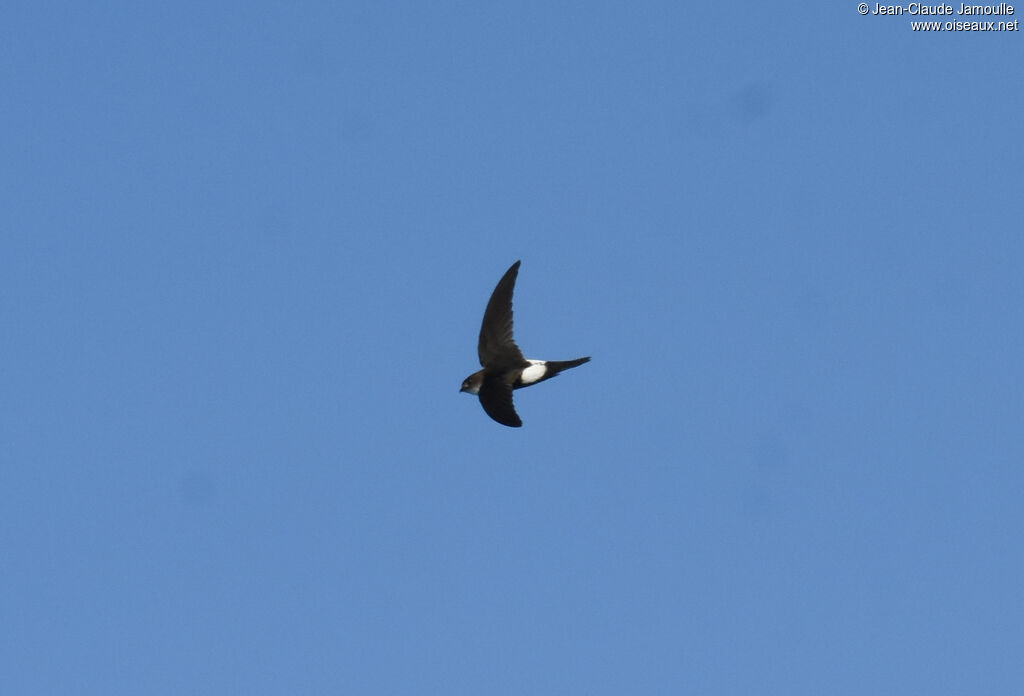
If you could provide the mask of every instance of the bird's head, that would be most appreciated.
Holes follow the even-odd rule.
[[[476,395],[479,393],[483,380],[483,371],[479,371],[466,378],[461,385],[460,392],[464,392]]]

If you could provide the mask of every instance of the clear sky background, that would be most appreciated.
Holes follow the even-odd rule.
[[[0,690],[5,694],[1011,694],[1024,689],[1024,224],[1024,39],[1017,33],[912,33],[908,17],[859,16],[854,0],[812,6],[807,3],[12,3],[0,27],[0,313]],[[594,361],[515,397],[524,428],[498,426],[458,386],[477,366],[476,341],[485,302],[503,272],[520,258],[515,334],[527,357]]]

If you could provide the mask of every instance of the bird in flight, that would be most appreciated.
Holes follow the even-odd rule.
[[[478,396],[483,409],[494,420],[509,427],[520,427],[522,423],[513,406],[513,390],[533,385],[555,376],[561,372],[588,362],[590,356],[567,361],[549,361],[526,359],[513,339],[512,297],[520,264],[517,260],[506,272],[497,285],[486,307],[478,342],[479,359],[483,368],[465,379],[460,390]]]

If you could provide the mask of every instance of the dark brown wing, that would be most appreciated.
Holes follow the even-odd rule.
[[[520,350],[513,340],[513,322],[512,297],[519,267],[521,262],[517,260],[506,272],[495,288],[486,308],[481,328],[478,345],[478,352],[481,365],[488,368],[525,366],[526,362]]]
[[[510,427],[520,427],[522,423],[514,408],[513,401],[513,388],[504,381],[501,375],[489,375],[485,377],[479,393],[479,399],[484,410],[493,420]]]

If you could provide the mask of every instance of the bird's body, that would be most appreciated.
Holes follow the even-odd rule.
[[[508,270],[496,286],[485,311],[478,344],[480,362],[483,368],[465,379],[460,391],[478,395],[482,406],[491,418],[500,423],[512,427],[520,427],[522,423],[514,408],[512,397],[513,390],[533,385],[555,376],[561,372],[589,361],[589,356],[567,361],[554,361],[532,360],[524,358],[513,338],[512,296],[520,262],[516,261]]]

